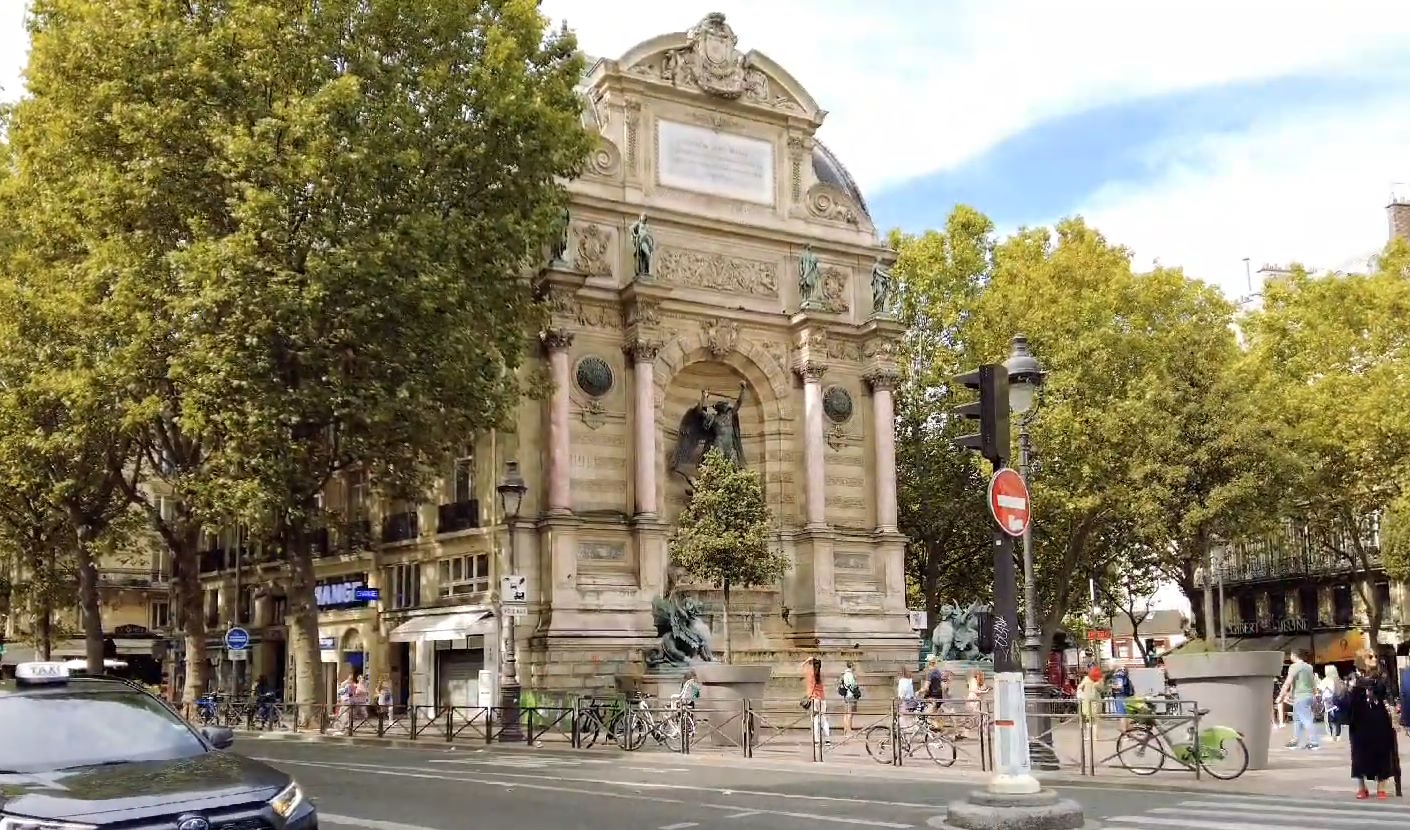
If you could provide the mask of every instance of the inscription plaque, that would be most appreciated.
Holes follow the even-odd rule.
[[[658,179],[665,186],[765,205],[774,205],[774,146],[768,141],[662,120],[657,129]]]
[[[871,560],[869,554],[834,553],[834,570],[868,571],[871,567]]]
[[[626,553],[624,545],[600,542],[581,542],[578,548],[578,559],[589,561],[620,561],[625,559]]]

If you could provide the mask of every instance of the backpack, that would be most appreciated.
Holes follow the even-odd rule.
[[[862,693],[860,686],[855,684],[849,686],[846,682],[846,675],[844,674],[839,680],[837,688],[838,697],[847,698],[850,696],[852,700],[860,700]]]

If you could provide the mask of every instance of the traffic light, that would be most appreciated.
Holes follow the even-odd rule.
[[[959,406],[954,410],[958,415],[979,421],[979,432],[955,439],[956,445],[978,452],[998,469],[1006,465],[1010,449],[1008,377],[1006,368],[997,364],[986,364],[973,371],[955,378],[959,384],[978,391],[978,401]]]

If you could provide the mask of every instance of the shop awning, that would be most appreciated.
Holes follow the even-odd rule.
[[[137,656],[152,657],[154,653],[154,647],[161,641],[153,638],[114,638],[114,647],[117,654],[124,656]],[[86,645],[84,639],[72,639],[54,643],[51,652],[55,658],[62,657],[68,658],[77,657],[83,657],[86,653]]]
[[[1338,631],[1315,633],[1314,640],[1315,653],[1314,662],[1318,664],[1353,661],[1357,653],[1365,647],[1365,638],[1362,631],[1349,629]]]
[[[495,633],[497,621],[489,611],[475,611],[452,614],[432,615],[413,618],[400,625],[390,633],[389,638],[392,642],[444,641]]]

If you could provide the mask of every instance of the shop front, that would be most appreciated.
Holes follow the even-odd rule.
[[[320,663],[319,681],[323,700],[335,704],[339,684],[352,677],[361,677],[371,690],[385,669],[385,657],[380,653],[375,590],[368,589],[366,573],[354,573],[323,579],[315,584],[314,594],[319,614],[318,628]],[[286,671],[286,699],[292,699],[294,648],[285,650],[289,665]]]
[[[403,648],[406,660],[407,688],[410,705],[442,707],[468,707],[490,705],[496,695],[499,624],[491,609],[478,606],[463,607],[436,609],[432,612],[402,616],[389,636],[394,652]]]

